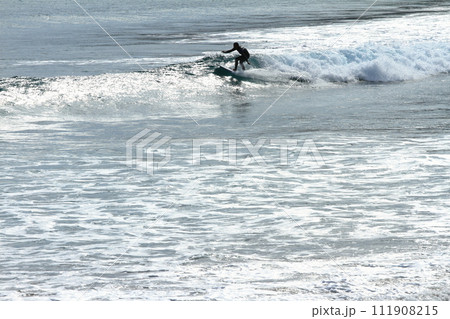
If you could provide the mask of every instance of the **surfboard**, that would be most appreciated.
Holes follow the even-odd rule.
[[[219,69],[224,72],[226,72],[230,74],[236,74],[236,72],[231,69],[228,68],[223,66],[219,66]]]
[[[219,66],[214,70],[214,74],[221,76],[230,76],[237,79],[244,80],[242,79],[247,79],[245,71],[241,70],[234,71],[231,69],[224,66]]]

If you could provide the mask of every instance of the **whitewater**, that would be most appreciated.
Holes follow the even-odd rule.
[[[120,300],[449,300],[450,129],[450,1],[378,1],[364,16],[360,16],[374,1],[283,1],[262,5],[256,1],[167,1],[141,2],[99,1],[95,3],[79,2],[93,18],[70,1],[26,1],[19,3],[7,0],[0,21],[3,44],[0,57],[0,250],[0,300]],[[219,65],[233,66],[235,55],[221,53],[237,41],[250,50],[250,66],[231,77],[219,71]],[[153,152],[158,164],[148,171],[149,151],[134,144],[157,135],[161,145]],[[95,19],[124,48],[120,48],[91,18]]]

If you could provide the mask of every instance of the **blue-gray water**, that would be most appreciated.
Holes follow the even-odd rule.
[[[273,300],[331,299],[336,300],[449,300],[450,124],[450,1],[378,1],[357,23],[353,23],[374,1],[109,1],[77,1],[125,50],[121,49],[74,1],[2,1],[0,15],[0,171],[0,300],[22,299]],[[162,161],[170,144],[170,161],[150,173],[143,170],[149,162],[139,162],[131,167],[127,162],[126,141],[145,129],[171,139],[154,156]],[[252,52],[249,69],[231,78],[217,70],[220,65],[232,66],[234,55],[221,54],[237,40]],[[262,162],[254,161],[248,145],[259,145]],[[195,162],[195,143],[202,143],[200,163]],[[290,143],[284,164],[279,143]],[[235,144],[236,161],[229,160]]]

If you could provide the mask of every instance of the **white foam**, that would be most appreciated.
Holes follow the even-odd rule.
[[[414,80],[441,73],[446,73],[450,71],[450,43],[424,42],[410,45],[401,45],[394,43],[390,45],[382,45],[369,43],[359,47],[346,49],[322,51],[315,51],[285,55],[262,57],[264,67],[270,69],[293,76],[305,76],[316,80],[320,79],[333,82],[349,82],[359,80],[374,82],[388,82],[410,80]]]

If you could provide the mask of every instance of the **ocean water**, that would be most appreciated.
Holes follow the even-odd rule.
[[[0,14],[0,191],[0,300],[9,300],[367,300],[449,300],[450,147],[450,1],[201,1],[72,1],[22,1],[2,0]],[[219,70],[219,65],[233,66],[234,54],[221,54],[237,40],[251,52],[251,65],[231,77]]]

